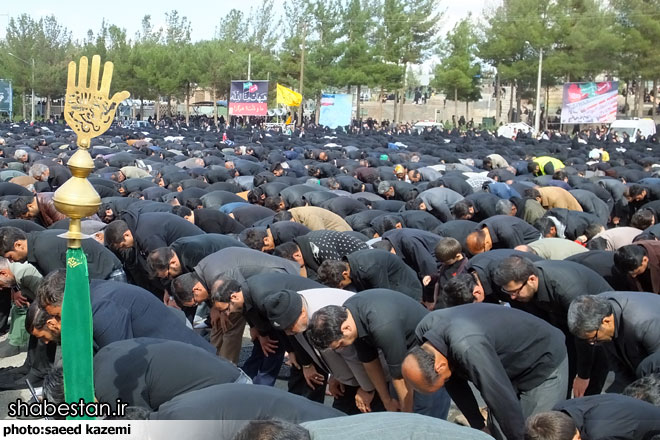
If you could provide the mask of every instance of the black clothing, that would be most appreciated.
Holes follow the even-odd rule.
[[[272,329],[264,305],[265,298],[269,295],[284,289],[296,291],[319,288],[324,288],[325,286],[312,280],[296,275],[285,273],[262,273],[253,276],[247,279],[243,292],[244,299],[243,314],[250,327],[256,327],[260,334],[265,335],[269,333]]]
[[[232,214],[235,220],[247,228],[252,226],[258,221],[275,215],[275,212],[268,208],[258,205],[249,205],[245,205],[239,206],[232,210]]]
[[[615,369],[618,384],[626,385],[638,378],[660,371],[660,295],[642,292],[603,292],[599,296],[608,300],[613,308],[615,324],[615,332],[612,342],[602,345],[612,361],[611,366]]]
[[[574,262],[558,260],[546,260],[533,263],[539,272],[538,279],[538,289],[532,301],[538,307],[546,312],[547,321],[564,332],[566,336],[566,342],[569,359],[569,378],[573,378],[575,374],[584,379],[591,377],[592,368],[602,369],[603,365],[594,365],[592,361],[593,347],[569,333],[567,320],[568,310],[572,301],[582,295],[594,295],[611,290],[611,286],[596,272]],[[571,388],[569,384],[569,397]],[[599,393],[600,389],[593,391]],[[603,384],[598,384],[601,388]]]
[[[491,217],[497,215],[496,206],[497,202],[501,199],[497,196],[488,192],[477,192],[465,197],[465,199],[472,201],[474,205],[475,211],[472,220],[476,222],[479,222]]]
[[[373,361],[378,358],[378,351],[381,350],[388,365],[390,373],[394,379],[402,379],[401,366],[408,350],[415,344],[415,329],[422,319],[430,312],[418,302],[398,292],[379,288],[367,290],[353,296],[344,302],[343,306],[349,310],[356,324],[358,335],[354,343],[359,359],[364,363]]]
[[[54,270],[66,268],[66,254],[68,246],[67,240],[58,236],[66,232],[65,230],[50,230],[28,233],[27,238],[27,244],[28,248],[27,261],[35,266],[43,276]],[[83,250],[87,259],[89,279],[105,280],[115,270],[121,269],[122,265],[118,258],[108,249],[93,239],[81,240]]]
[[[502,260],[511,256],[517,256],[524,257],[534,262],[544,260],[535,254],[520,251],[512,249],[494,249],[487,252],[481,253],[469,259],[469,271],[475,270],[477,274],[484,290],[485,298],[485,302],[498,302],[502,297],[499,289],[492,281],[492,272]]]
[[[432,231],[442,224],[442,222],[434,216],[426,211],[416,210],[409,210],[407,211],[403,211],[399,213],[403,220],[403,227],[418,229],[431,232]]]
[[[591,224],[599,224],[599,219],[596,215],[585,212],[570,210],[563,208],[552,208],[545,213],[544,217],[551,216],[559,220],[565,227],[564,235],[571,240],[576,240],[579,236],[584,234],[587,227]]]
[[[464,252],[467,252],[466,240],[467,236],[477,228],[478,223],[468,220],[453,220],[440,225],[431,231],[442,237],[450,237],[454,238],[460,242]]]
[[[225,248],[231,247],[244,248],[248,247],[236,239],[220,234],[204,234],[179,238],[172,243],[171,247],[179,258],[183,273],[193,272],[194,268],[202,259],[211,254]]]
[[[458,306],[429,313],[418,325],[416,332],[419,343],[429,342],[448,359],[452,374],[445,386],[452,398],[474,428],[482,429],[483,419],[476,401],[467,382],[472,382],[480,392],[503,432],[510,439],[523,439],[524,422],[518,399],[518,392],[530,390],[541,384],[566,358],[563,333],[531,314],[499,305],[478,303]]]
[[[99,401],[113,403],[120,399],[131,406],[139,406],[155,410],[162,404],[181,394],[217,384],[232,383],[240,376],[240,370],[230,362],[193,345],[176,341],[142,337],[114,342],[100,349],[94,357],[94,384],[96,396]]]
[[[122,215],[122,219],[126,222],[133,236],[134,242],[139,252],[145,257],[152,251],[158,248],[168,246],[181,237],[185,237],[204,234],[204,231],[181,217],[170,213],[151,212],[136,214],[131,208]]]
[[[367,209],[366,205],[360,201],[349,197],[335,197],[321,204],[320,207],[328,210],[333,212],[343,218],[350,215],[360,212]]]
[[[391,289],[402,293],[420,302],[422,295],[422,286],[413,269],[409,267],[398,257],[384,250],[374,249],[366,249],[351,253],[344,258],[350,265],[350,277],[353,285],[357,291],[378,288]]]
[[[427,275],[434,275],[439,267],[435,257],[435,247],[438,243],[441,237],[431,232],[408,228],[390,230],[383,234],[383,238],[389,241],[396,251],[396,255],[402,258],[404,262],[414,270],[420,279]]]
[[[582,438],[586,440],[597,439],[649,439],[655,435],[660,434],[660,408],[641,400],[618,394],[603,394],[599,395],[568,400],[557,404],[553,409],[567,414],[573,419]]]
[[[4,217],[0,216],[0,227],[9,226],[15,227],[27,233],[43,231],[47,229],[40,225],[35,222],[30,220],[20,219],[7,219]]]
[[[211,209],[204,208],[194,210],[194,224],[207,233],[228,234],[239,234],[245,227],[228,215],[216,209]]]
[[[273,387],[262,385],[240,384],[224,384],[209,387],[183,394],[161,405],[158,412],[154,412],[149,416],[149,420],[219,420],[223,421],[250,420],[267,420],[275,418],[295,423],[343,416],[344,414],[334,409]],[[220,438],[233,438],[229,436]]]
[[[17,184],[9,182],[0,182],[0,196],[11,196],[9,195],[18,196],[35,196],[32,192],[26,188]]]
[[[203,207],[209,209],[217,209],[226,204],[237,202],[246,202],[241,197],[233,193],[227,191],[217,190],[208,193],[201,197],[203,203]]]
[[[90,285],[90,294],[93,318],[93,333],[95,345],[101,348],[113,342],[140,337],[147,337],[177,341],[194,345],[203,349],[215,355],[217,349],[210,344],[186,325],[185,317],[181,312],[167,306],[153,295],[137,286],[113,281],[93,281]]]
[[[615,290],[619,291],[629,289],[630,285],[628,284],[626,275],[621,273],[614,264],[614,252],[603,250],[589,250],[591,251],[576,254],[565,259],[564,261],[572,261],[588,267],[603,277]]]
[[[497,215],[482,221],[478,226],[478,230],[487,227],[489,231],[494,249],[498,249],[507,248],[512,249],[518,245],[527,244],[540,239],[540,232],[528,223],[523,220],[516,217],[504,215]]]
[[[349,224],[354,231],[361,231],[366,228],[371,227],[371,222],[376,218],[380,216],[386,214],[390,214],[386,211],[376,210],[367,210],[346,217],[344,220]]]
[[[307,234],[312,231],[303,224],[291,221],[279,221],[268,226],[272,234],[275,246],[292,241],[297,237]]]
[[[204,257],[195,268],[195,272],[210,293],[212,285],[221,275],[237,281],[245,288],[246,279],[258,274],[276,272],[300,275],[300,267],[296,262],[247,248],[226,248]]]

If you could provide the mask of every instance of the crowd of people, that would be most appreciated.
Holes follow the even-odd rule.
[[[103,201],[96,215],[82,221],[90,284],[93,324],[95,393],[98,401],[128,403],[127,417],[154,420],[231,420],[222,438],[253,439],[447,439],[660,439],[660,267],[660,165],[655,137],[621,144],[597,130],[572,136],[555,133],[543,140],[498,138],[488,131],[428,129],[420,133],[373,124],[345,130],[310,127],[289,134],[250,126],[215,130],[162,126],[138,132],[118,127],[93,140],[90,151],[95,167],[89,179]],[[0,325],[9,335],[0,346],[0,358],[28,352],[23,366],[0,370],[0,390],[23,389],[27,380],[42,387],[45,400],[64,402],[60,349],[67,242],[59,237],[70,221],[55,209],[52,194],[72,176],[65,163],[75,150],[75,134],[60,125],[3,124],[0,131]],[[284,363],[291,365],[286,392],[274,386]],[[446,421],[453,401],[467,427]],[[253,344],[247,360],[240,360],[246,328]]]

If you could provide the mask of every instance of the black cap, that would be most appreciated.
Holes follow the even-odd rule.
[[[268,319],[274,328],[282,330],[289,328],[295,324],[302,311],[302,298],[296,291],[290,290],[281,290],[266,297],[264,301],[264,307],[266,311]]]

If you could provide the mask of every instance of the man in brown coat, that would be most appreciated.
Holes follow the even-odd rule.
[[[562,208],[582,212],[583,210],[581,206],[572,194],[562,188],[553,186],[549,186],[545,187],[538,187],[527,191],[534,194],[528,194],[537,200],[545,209]]]
[[[53,200],[53,192],[37,193],[34,197],[20,197],[16,199],[11,203],[9,211],[14,218],[28,219],[29,220],[33,219],[39,221],[43,226],[47,228],[56,222],[67,218],[56,209]]]
[[[660,241],[648,240],[650,241],[639,241],[633,244],[621,247],[614,253],[614,262],[616,267],[630,277],[631,290],[636,290],[644,292],[653,292],[660,295]]]
[[[338,215],[328,210],[319,207],[309,206],[290,208],[288,211],[291,215],[293,221],[302,224],[313,231],[318,230],[351,231],[353,230],[348,223]]]

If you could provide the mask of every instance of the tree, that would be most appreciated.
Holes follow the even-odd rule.
[[[615,30],[617,37],[621,39],[622,49],[618,51],[618,75],[632,83],[633,80],[637,82],[636,103],[636,115],[640,118],[643,114],[644,98],[644,79],[652,79],[657,86],[657,66],[660,61],[660,50],[657,46],[657,42],[660,37],[660,17],[658,13],[660,6],[660,0],[611,0],[611,4],[614,10],[615,18]]]
[[[384,0],[381,10],[382,24],[379,29],[380,48],[384,62],[393,63],[399,67],[402,79],[399,85],[400,91],[400,104],[398,116],[395,111],[394,122],[401,120],[406,86],[406,74],[408,63],[421,63],[426,59],[436,42],[435,37],[437,30],[437,25],[442,15],[435,10],[435,0]]]
[[[478,56],[497,68],[496,103],[499,122],[500,98],[500,84],[501,80],[509,81],[512,85],[511,92],[511,108],[513,108],[513,86],[517,89],[517,112],[519,116],[522,98],[536,83],[539,55],[539,50],[549,48],[554,39],[551,31],[554,18],[550,14],[550,2],[540,2],[536,0],[506,0],[504,4],[490,13],[480,46]]]
[[[341,33],[346,37],[339,45],[338,76],[338,83],[349,86],[357,86],[357,104],[356,113],[358,120],[360,116],[360,107],[361,85],[373,86],[379,85],[379,76],[374,74],[380,64],[377,55],[377,51],[371,43],[374,37],[376,25],[374,18],[376,7],[368,0],[349,0],[341,9],[342,22]]]
[[[68,60],[73,52],[70,32],[66,28],[59,24],[54,16],[48,16],[38,22],[41,26],[37,34],[38,36],[35,42],[35,90],[38,95],[46,98],[46,107],[43,115],[45,119],[50,116],[51,100],[63,96],[65,92]]]
[[[339,75],[339,70],[336,62],[342,52],[342,48],[338,43],[341,33],[341,25],[340,4],[338,0],[324,1],[318,0],[311,3],[310,9],[311,15],[310,25],[307,30],[308,35],[306,39],[307,53],[305,59],[305,92],[307,96],[316,99],[316,121],[320,113],[321,93],[326,90],[340,86]]]
[[[476,49],[477,39],[473,31],[470,17],[459,22],[447,36],[445,46],[441,52],[443,56],[442,61],[436,68],[433,85],[449,96],[453,96],[455,106],[454,115],[458,119],[458,104],[459,98],[467,103],[481,98],[478,78],[481,71],[480,65],[476,60]],[[468,116],[466,111],[466,119]]]
[[[23,96],[22,101],[22,115],[24,119],[27,113],[26,96],[26,92],[32,89],[33,84],[32,79],[32,66],[30,62],[34,58],[36,63],[37,52],[36,51],[41,27],[41,23],[36,21],[26,14],[22,14],[15,19],[11,18],[8,25],[1,58],[6,69],[13,82],[14,89]],[[9,55],[11,52],[14,56]]]

